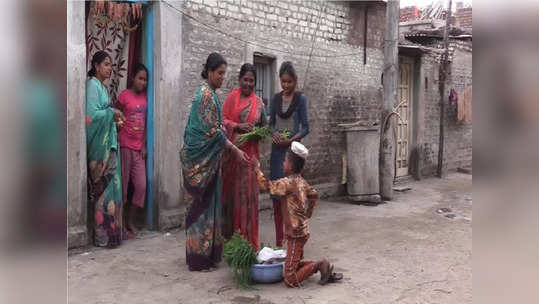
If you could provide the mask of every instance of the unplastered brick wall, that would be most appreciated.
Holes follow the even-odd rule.
[[[192,0],[185,1],[182,10],[197,21],[183,16],[183,68],[184,88],[182,102],[187,112],[194,92],[201,83],[200,72],[207,55],[212,52],[220,52],[229,63],[224,86],[217,92],[223,102],[229,91],[238,85],[237,79],[240,66],[246,62],[253,62],[253,53],[258,52],[275,59],[276,71],[282,61],[292,61],[298,74],[299,89],[303,91],[307,98],[310,133],[304,141],[311,152],[304,175],[312,184],[333,183],[341,182],[342,156],[345,151],[344,133],[337,131],[337,124],[354,122],[359,119],[378,120],[382,96],[381,76],[383,68],[383,39],[385,19],[385,2],[370,2],[368,7],[367,48],[363,45],[364,22],[363,15],[364,4],[360,5],[343,2],[315,1],[242,1],[236,0],[220,1]],[[264,144],[261,153],[263,169],[267,172],[269,159],[269,144]],[[276,76],[275,91],[281,90]],[[365,49],[367,53],[365,65],[363,60]],[[222,33],[203,24],[219,29]]]
[[[439,89],[439,74],[441,50],[423,55],[421,62],[422,68],[428,86],[419,89],[424,90],[425,114],[424,120],[425,124],[421,158],[422,158],[420,171],[422,176],[429,176],[435,174],[437,169],[439,145],[440,98]],[[457,108],[450,103],[446,103],[444,114],[444,170],[451,170],[472,165],[472,124],[465,124],[457,122]],[[450,90],[454,89],[462,99],[462,92],[472,85],[472,60],[471,43],[452,42],[453,50],[451,57],[450,70],[445,88],[445,99],[449,94]]]
[[[447,169],[451,170],[460,167],[472,166],[472,124],[461,123],[457,122],[457,108],[453,105],[447,106],[446,119],[446,142],[444,150],[444,157],[447,165]],[[472,85],[472,52],[458,48],[453,52],[453,58],[451,65],[450,83],[449,87],[457,92],[460,98],[462,98],[462,93]]]
[[[456,17],[456,19],[459,25],[460,26],[464,28],[472,28],[472,7],[464,7],[462,8],[457,8]]]
[[[425,85],[419,89],[424,91],[424,101],[425,105],[424,122],[423,146],[421,156],[421,165],[420,172],[422,176],[429,176],[435,174],[438,160],[439,142],[439,135],[440,107],[439,102],[440,98],[439,89],[439,62],[440,54],[436,52],[424,54],[421,59],[421,68],[423,71]]]

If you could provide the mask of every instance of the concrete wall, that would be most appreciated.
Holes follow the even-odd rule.
[[[85,33],[84,19],[85,13],[85,3],[78,1],[68,1],[67,6],[67,64],[68,68],[67,73],[67,95],[69,105],[67,109],[68,118],[67,125],[68,133],[67,142],[69,151],[67,168],[68,174],[68,246],[73,247],[86,245],[88,241],[87,228],[87,199],[86,178],[87,174],[86,153],[85,116],[85,85],[86,77],[85,64],[86,56]]]
[[[181,98],[183,85],[182,70],[182,20],[175,11],[161,2],[155,2],[156,19],[155,17],[154,80],[155,89],[154,102],[154,120],[155,130],[154,149],[155,157],[154,161],[155,179],[154,184],[155,202],[157,210],[158,229],[165,229],[182,225],[183,221],[184,207],[182,203],[181,168],[179,153],[183,140],[183,134],[188,113],[185,107],[186,100]],[[173,1],[172,5],[181,7],[183,1]]]
[[[221,33],[188,18],[183,18],[183,88],[181,102],[182,113],[188,113],[191,99],[196,89],[202,82],[200,72],[208,54],[215,51],[224,55],[229,64],[224,86],[218,92],[222,101],[230,90],[236,87],[240,64],[253,61],[253,52],[259,52],[275,58],[276,68],[285,60],[292,60],[298,73],[300,89],[304,91],[307,99],[311,131],[304,142],[310,150],[310,156],[306,168],[305,177],[313,184],[340,183],[342,171],[342,155],[345,151],[345,138],[343,133],[335,130],[338,123],[355,122],[358,118],[373,120],[378,119],[382,95],[381,77],[383,62],[382,44],[385,20],[385,2],[370,3],[368,11],[367,62],[363,64],[363,6],[357,3],[316,1],[244,1],[233,0],[222,1],[192,0],[184,2],[183,10],[201,22],[225,31]],[[262,167],[267,171],[269,159],[269,144],[262,148]],[[250,44],[231,38],[229,34],[250,42]],[[276,92],[280,90],[280,84],[275,82]],[[313,55],[309,60],[311,50]],[[344,54],[350,55],[337,57]]]

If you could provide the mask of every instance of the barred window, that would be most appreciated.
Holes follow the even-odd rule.
[[[255,91],[258,96],[263,99],[267,111],[268,105],[274,91],[275,65],[275,59],[267,56],[254,55],[253,61],[256,69],[257,77]]]

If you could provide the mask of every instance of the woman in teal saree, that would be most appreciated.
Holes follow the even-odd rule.
[[[249,162],[246,154],[228,141],[222,128],[222,105],[215,91],[220,88],[224,79],[227,64],[225,60],[220,54],[212,53],[208,57],[201,77],[206,80],[196,91],[184,135],[184,146],[181,152],[183,181],[185,192],[185,199],[188,206],[186,218],[186,262],[190,271],[212,271],[220,261],[223,243],[221,227],[222,223],[221,190],[222,186],[221,177],[221,165],[222,155],[225,148],[229,150],[245,165]]]
[[[111,106],[106,88],[103,82],[110,77],[112,69],[110,56],[105,51],[97,51],[91,61],[92,67],[88,74],[89,78],[86,84],[86,128],[88,172],[88,199],[94,220],[94,242],[96,246],[113,248],[121,244],[122,238],[122,199],[120,158],[118,154],[117,129],[114,121],[125,120],[122,113]]]

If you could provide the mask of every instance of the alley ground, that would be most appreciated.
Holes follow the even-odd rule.
[[[136,240],[126,241],[119,249],[107,250],[88,248],[71,251],[68,262],[69,304],[113,303],[124,304],[151,303],[232,303],[236,304],[307,303],[472,303],[472,179],[471,175],[454,173],[443,179],[433,178],[405,184],[413,189],[397,194],[394,201],[376,206],[354,205],[341,198],[321,200],[311,222],[311,237],[306,247],[305,257],[309,259],[328,257],[336,266],[336,270],[344,273],[344,282],[321,287],[317,284],[318,274],[309,279],[301,289],[288,289],[281,283],[266,285],[256,285],[254,290],[245,291],[234,288],[227,266],[222,263],[217,271],[210,273],[193,273],[188,271],[185,262],[185,232],[180,230],[163,233],[148,233]],[[270,209],[260,212],[260,241],[266,243],[275,241]]]

